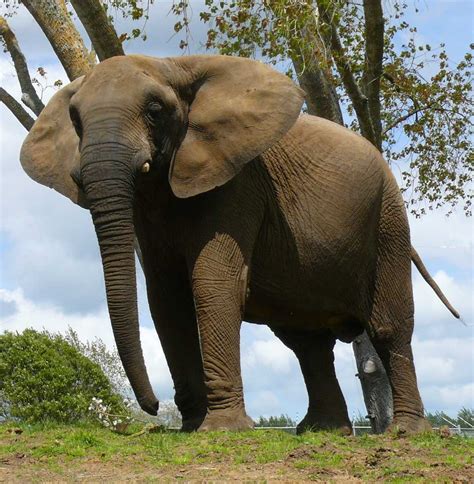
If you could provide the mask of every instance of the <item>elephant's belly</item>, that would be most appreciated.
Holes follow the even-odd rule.
[[[323,303],[317,295],[312,301],[301,302],[287,294],[277,298],[258,289],[250,287],[249,295],[246,302],[244,317],[245,321],[258,324],[264,324],[274,327],[292,328],[296,330],[315,331],[331,330],[340,341],[350,342],[363,331],[363,318],[348,309],[343,301],[336,301],[332,304],[329,297]]]

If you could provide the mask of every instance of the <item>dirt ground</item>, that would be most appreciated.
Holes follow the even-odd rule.
[[[445,437],[429,437],[425,440],[395,439],[385,436],[373,436],[365,440],[353,437],[331,439],[332,436],[300,438],[285,436],[277,437],[284,447],[273,448],[272,434],[261,437],[255,434],[228,438],[219,435],[199,440],[200,436],[190,436],[188,440],[176,441],[157,436],[149,436],[131,441],[120,440],[121,448],[102,447],[90,439],[88,448],[68,446],[66,437],[64,443],[51,436],[3,435],[0,439],[0,446],[5,446],[0,456],[0,482],[10,483],[49,482],[85,482],[90,483],[141,482],[168,482],[177,480],[187,482],[340,482],[348,483],[365,482],[433,482],[474,483],[474,443],[469,439]],[[85,436],[77,432],[71,434],[69,442],[79,441],[76,435]],[[181,455],[184,463],[178,464]]]
[[[42,465],[41,459],[35,459],[22,454],[17,454],[0,460],[0,482],[11,483],[44,482],[85,482],[89,483],[116,482],[158,482],[178,480],[185,482],[222,482],[226,481],[265,482],[343,482],[347,483],[385,481],[474,483],[474,464],[469,464],[463,469],[454,469],[435,461],[426,464],[424,468],[408,468],[387,474],[385,464],[395,451],[382,447],[366,453],[358,451],[347,461],[347,469],[320,467],[316,462],[312,466],[311,461],[317,450],[303,447],[289,454],[286,459],[264,464],[242,464],[238,465],[226,462],[217,462],[213,464],[196,464],[155,466],[141,462],[139,457],[121,462],[104,461],[100,459],[82,459],[78,462],[70,463],[66,461],[57,463],[56,469]],[[352,460],[365,463],[370,472],[362,474],[353,471]],[[403,457],[403,450],[398,452],[398,457]],[[407,455],[407,459],[411,459],[414,455]],[[418,459],[424,456],[417,455]]]

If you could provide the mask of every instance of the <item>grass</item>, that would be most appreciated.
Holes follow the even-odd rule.
[[[349,479],[367,481],[383,480],[390,482],[444,482],[454,480],[474,481],[474,440],[461,437],[444,437],[433,432],[408,438],[398,438],[388,435],[379,436],[345,437],[332,433],[307,433],[299,437],[275,430],[262,430],[238,433],[198,433],[186,434],[165,431],[133,435],[139,428],[131,429],[128,435],[118,434],[91,423],[83,423],[72,426],[49,424],[29,426],[2,422],[0,426],[0,481],[17,482],[86,480],[93,481],[116,478],[146,481],[173,479],[247,480],[264,481],[269,479],[341,481]]]

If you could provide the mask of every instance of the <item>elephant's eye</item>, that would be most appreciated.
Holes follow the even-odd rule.
[[[82,136],[82,125],[79,114],[77,110],[77,109],[72,106],[70,106],[69,110],[70,118],[75,130],[78,137],[81,138]]]
[[[157,102],[153,102],[149,104],[148,105],[146,109],[146,117],[149,122],[154,125],[156,125],[159,121],[162,108],[161,104]]]

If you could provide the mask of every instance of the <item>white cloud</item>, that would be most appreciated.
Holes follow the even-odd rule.
[[[65,333],[70,326],[76,332],[82,341],[91,341],[98,337],[111,349],[115,347],[114,339],[106,306],[101,307],[98,311],[87,314],[65,314],[60,307],[50,304],[38,304],[26,298],[20,288],[12,291],[0,289],[0,301],[9,304],[11,309],[9,312],[0,314],[0,331],[22,331],[27,328],[32,328],[40,331],[44,329],[53,332]],[[174,396],[173,385],[166,361],[157,335],[154,328],[140,326],[140,330],[143,353],[151,382],[159,398],[166,399]]]
[[[443,411],[449,415],[455,416],[459,410],[464,407],[473,409],[474,403],[474,383],[469,382],[464,384],[443,386],[435,385],[429,386],[423,389],[425,409],[429,412]]]
[[[453,336],[461,338],[472,337],[474,320],[474,304],[472,279],[464,279],[455,269],[451,269],[449,274],[446,270],[439,270],[434,274],[434,278],[450,302],[461,315],[463,322],[454,318],[430,287],[415,270],[413,283],[415,306],[415,334],[420,338],[442,338]],[[443,267],[450,267],[446,260]]]
[[[253,394],[250,403],[247,403],[246,408],[248,413],[255,419],[259,416],[264,416],[268,417],[274,415],[279,415],[283,413],[282,408],[282,403],[274,392],[269,390],[262,390]]]
[[[474,231],[473,219],[467,217],[459,210],[449,216],[445,216],[442,210],[434,212],[430,212],[421,218],[417,219],[411,216],[410,223],[412,243],[419,253],[423,260],[428,260],[437,265],[447,263],[462,272],[466,272],[466,276],[472,276],[471,270],[474,256],[474,249],[472,236]]]
[[[271,339],[254,341],[251,346],[243,356],[243,364],[253,368],[266,367],[282,375],[282,377],[289,374],[296,360],[295,354],[276,338]]]
[[[425,340],[421,341],[414,337],[413,345],[415,361],[418,378],[422,384],[427,386],[433,384],[443,385],[458,384],[467,381],[474,381],[474,339],[471,334],[471,337],[459,338],[444,338],[437,340]]]
[[[11,291],[0,289],[0,300],[9,303],[13,303],[15,308],[15,312],[1,316],[1,329],[11,331],[20,331],[28,327],[40,330],[44,328],[54,332],[63,332],[70,326],[77,331],[81,338],[90,340],[97,336],[110,346],[113,342],[113,337],[109,322],[108,314],[104,306],[99,312],[83,315],[67,315],[62,311],[60,307],[50,304],[37,304],[26,298],[21,289]]]

